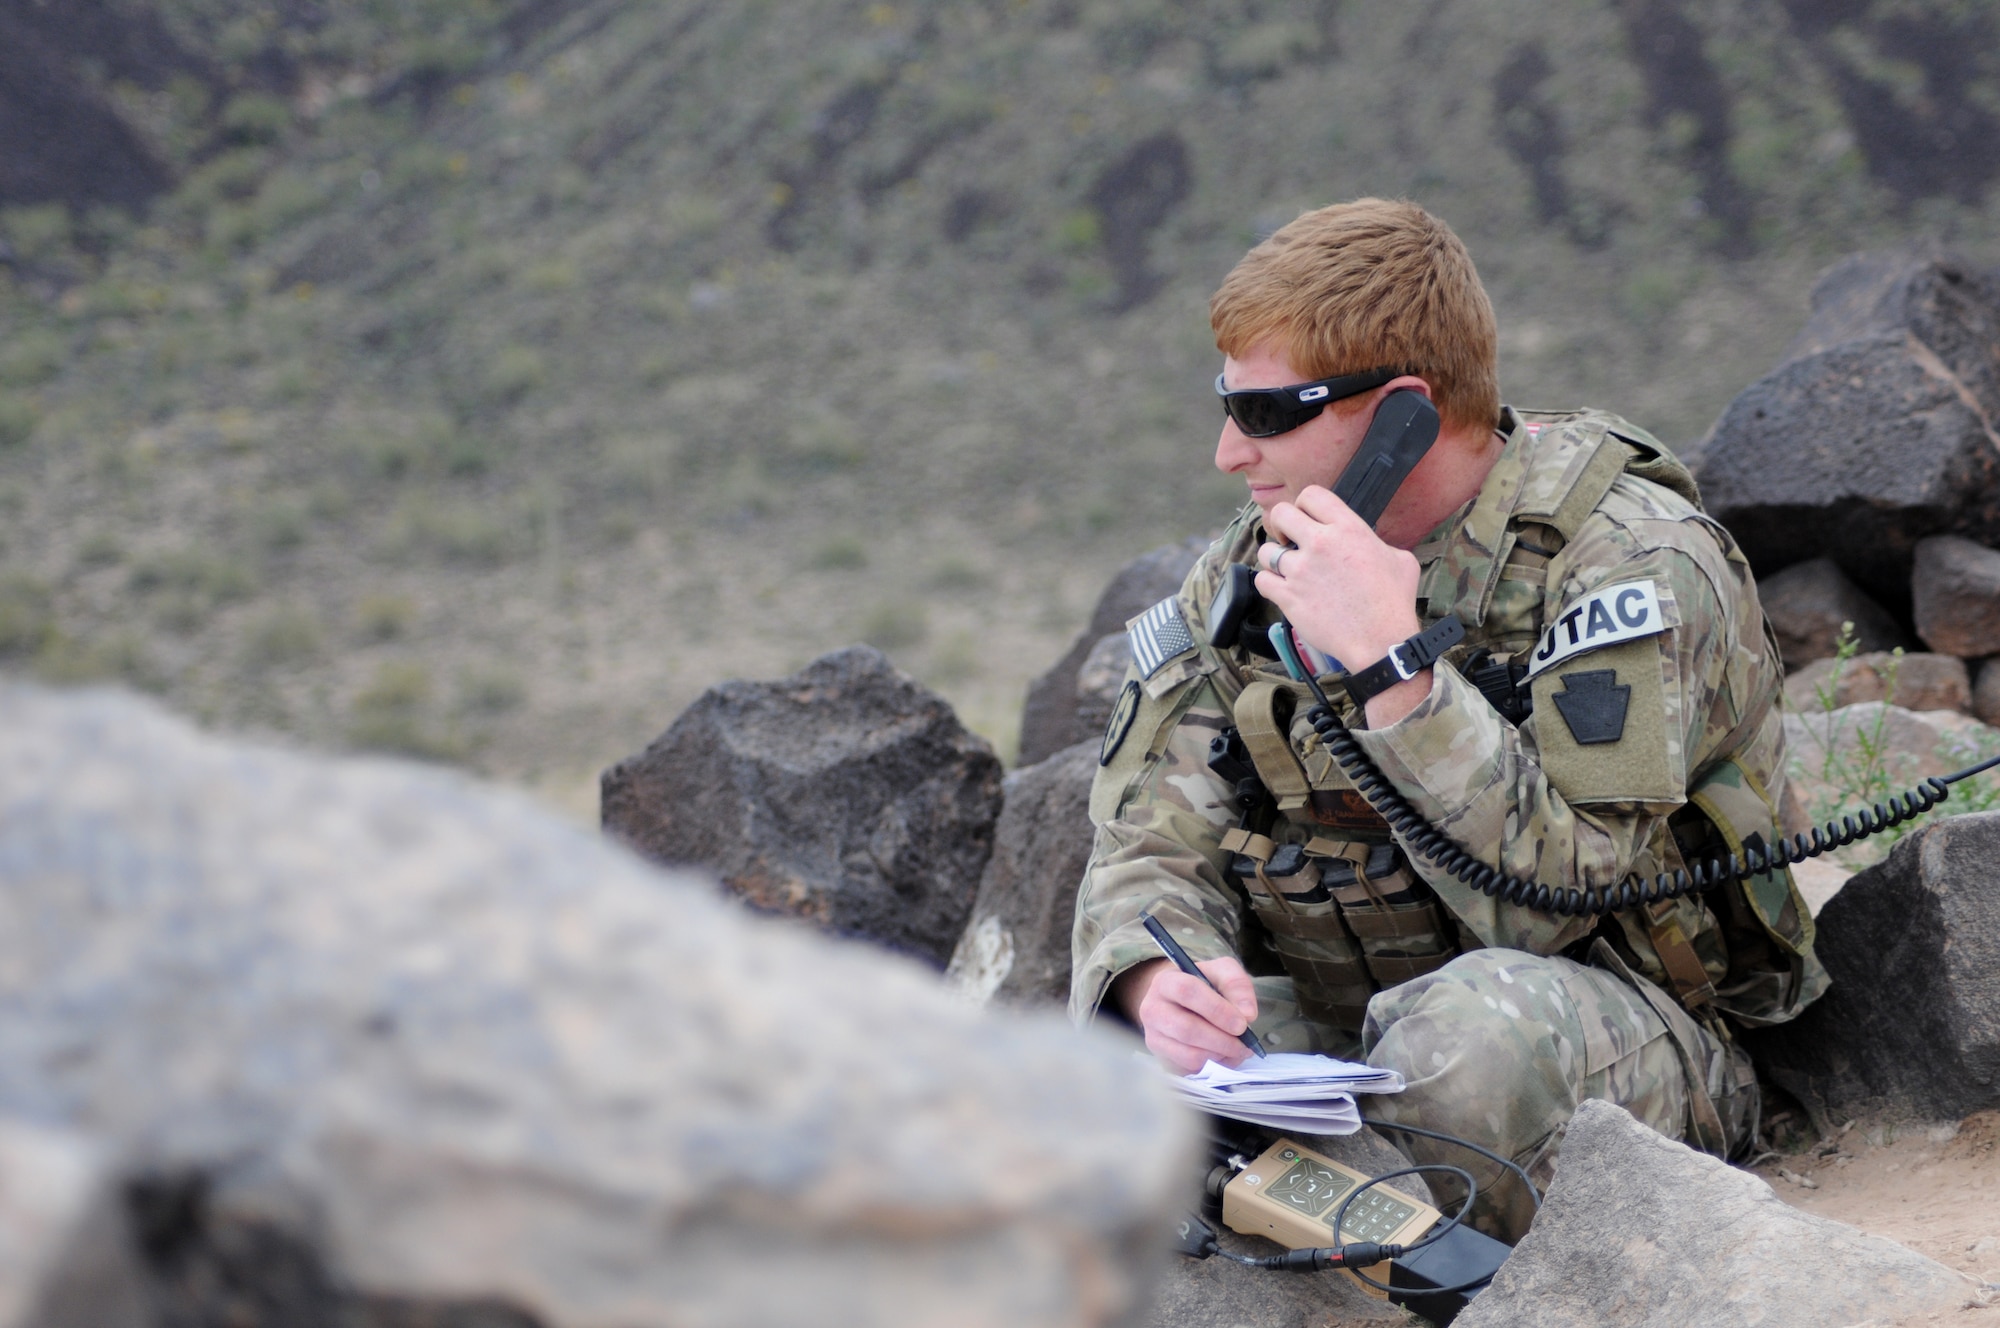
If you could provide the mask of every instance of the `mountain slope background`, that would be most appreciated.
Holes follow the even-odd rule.
[[[1898,244],[2000,255],[2000,18],[1951,0],[1427,0],[1414,4],[985,0],[936,5],[698,0],[443,3],[439,0],[0,0],[0,666],[65,681],[127,680],[216,725],[462,762],[586,809],[591,778],[720,677],[776,674],[857,638],[879,644],[1008,750],[1025,682],[1058,655],[1112,568],[1141,549],[1226,522],[1242,491],[1216,474],[1206,296],[1245,248],[1303,209],[1366,193],[1417,198],[1465,236],[1500,311],[1504,394],[1522,405],[1609,405],[1689,451],[1728,398],[1768,368],[1799,323],[1814,273],[1846,251]]]

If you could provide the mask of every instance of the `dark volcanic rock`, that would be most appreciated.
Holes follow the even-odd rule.
[[[1125,622],[1178,590],[1210,539],[1191,537],[1181,543],[1159,547],[1129,563],[1117,573],[1101,595],[1087,626],[1060,660],[1030,685],[1023,712],[1018,761],[1023,766],[1034,764],[1075,743],[1100,735],[1103,719],[1099,719],[1095,728],[1079,716],[1078,673],[1100,639],[1122,630]]]
[[[1067,1001],[1071,968],[1071,935],[1077,890],[1088,860],[1095,831],[1087,814],[1099,744],[1092,740],[1072,746],[1039,764],[1008,775],[1004,806],[970,922],[952,957],[949,974],[953,983],[977,999],[1021,1004],[1062,1003]]]
[[[1728,526],[1760,573],[1823,555],[1831,558],[1870,595],[1897,612],[1907,603],[1909,570],[1916,541],[1943,532],[2000,543],[2000,443],[1992,429],[2000,413],[2000,279],[1953,263],[1890,255],[1861,255],[1835,266],[1815,288],[1812,315],[1780,366],[1734,399],[1701,445],[1700,483],[1708,510]]]
[[[1789,1207],[1763,1181],[1656,1133],[1610,1102],[1585,1101],[1568,1125],[1555,1178],[1535,1223],[1491,1282],[1455,1321],[1459,1328],[1684,1328],[1688,1325],[1761,1325],[1765,1328],[1825,1328],[1869,1321],[1894,1322],[1962,1305],[1971,1289],[1965,1279],[1946,1267],[1895,1243]]]
[[[1814,558],[1759,580],[1759,598],[1776,635],[1787,672],[1816,660],[1833,656],[1843,622],[1852,622],[1859,652],[1886,651],[1914,644],[1890,614],[1858,588],[1830,558]]]
[[[135,698],[0,689],[0,1222],[0,1295],[59,1288],[92,1267],[106,1293],[71,1316],[7,1322],[121,1328],[114,1255],[142,1259],[147,1324],[479,1328],[1108,1323],[1140,1311],[1164,1229],[1197,1164],[1192,1127],[1118,1040],[1042,1016],[972,1011],[919,965],[749,916],[690,875],[663,872],[517,797],[403,763],[317,760],[205,738]],[[109,1190],[123,1220],[109,1250],[87,1230],[95,1197]]]
[[[1968,659],[2000,654],[2000,552],[1965,538],[1946,535],[1923,540],[1916,548],[1912,580],[1913,610],[1917,631],[1933,649]]]
[[[1789,1024],[1754,1032],[1748,1037],[1767,1075],[1809,1105],[1824,1112],[1882,1111],[1906,1117],[1953,1119],[2000,1105],[2000,891],[1994,885],[2000,854],[2000,812],[1947,818],[1910,835],[1881,863],[1851,878],[1818,914],[1816,948],[1834,982],[1830,991]]]
[[[2000,417],[2000,273],[1976,270],[1956,261],[1893,253],[1851,254],[1827,270],[1814,285],[1809,318],[1782,356],[1789,361],[1885,331],[1907,329],[1963,383],[1988,418]]]
[[[903,674],[872,648],[854,647],[821,657],[793,676],[773,682],[730,681],[705,692],[646,750],[606,770],[601,779],[603,827],[656,862],[706,865],[753,908],[808,919],[831,933],[871,939],[943,967],[966,924],[1000,811],[1002,769],[988,744],[962,727],[948,703]]]

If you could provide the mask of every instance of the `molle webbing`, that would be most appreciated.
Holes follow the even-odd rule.
[[[1308,775],[1289,739],[1289,714],[1292,698],[1288,688],[1267,678],[1247,685],[1233,706],[1238,730],[1257,770],[1282,812],[1294,812],[1306,806],[1310,790]]]

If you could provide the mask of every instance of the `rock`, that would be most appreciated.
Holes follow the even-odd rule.
[[[1823,711],[1822,692],[1830,693],[1835,709],[1870,701],[1887,701],[1904,710],[1969,712],[1972,700],[1968,668],[1957,656],[1920,652],[1906,653],[1899,658],[1884,650],[1857,655],[1838,667],[1833,659],[1819,659],[1794,673],[1788,668],[1784,687],[1788,706],[1809,715]],[[1889,679],[1894,676],[1894,690],[1890,695]]]
[[[1993,657],[1979,662],[1972,694],[1971,707],[1973,714],[1983,722],[1992,725],[2000,725],[2000,666],[2000,657]]]
[[[103,1150],[81,1134],[12,1120],[0,1120],[0,1324],[10,1328],[148,1328],[146,1289],[116,1179]]]
[[[1788,672],[1815,661],[1833,656],[1843,623],[1852,623],[1858,650],[1865,652],[1885,651],[1914,644],[1886,611],[1869,598],[1828,558],[1812,558],[1759,581],[1759,597],[1774,630]]]
[[[131,1216],[142,1223],[155,1323],[533,1328],[900,1324],[1101,1324],[1140,1312],[1155,1251],[1199,1158],[1192,1124],[1133,1062],[1129,1041],[1039,1016],[972,1011],[918,964],[748,915],[689,874],[663,872],[514,796],[399,762],[320,760],[208,739],[135,698],[0,687],[0,1116],[83,1134],[117,1165]]]
[[[1914,544],[1925,536],[1948,533],[2000,543],[2000,444],[1992,425],[2000,415],[2000,335],[2000,280],[1952,262],[1865,254],[1845,261],[1826,273],[1814,291],[1811,317],[1780,365],[1733,400],[1700,445],[1700,482],[1707,508],[1733,532],[1759,574],[1822,556],[1830,558],[1867,593],[1896,613],[1906,604]]]
[[[1914,712],[1879,702],[1864,702],[1831,711],[1787,711],[1784,717],[1787,750],[1794,767],[1791,784],[1800,803],[1814,821],[1835,812],[1857,810],[1845,788],[1855,786],[1872,747],[1880,752],[1879,766],[1897,793],[1926,777],[1950,773],[2000,751],[2000,732],[1966,715],[1948,711]]]
[[[1885,331],[1909,330],[1926,349],[1935,354],[1989,418],[2000,417],[2000,273],[1974,269],[1957,260],[1906,253],[1882,252],[1851,255],[1830,267],[1815,284],[1808,321],[1781,357],[1788,362]]]
[[[1585,1101],[1567,1127],[1555,1178],[1533,1226],[1495,1277],[1456,1320],[1457,1328],[1600,1328],[1682,1328],[1686,1325],[1762,1325],[1766,1328],[1822,1328],[1955,1309],[1966,1301],[1972,1286],[1957,1273],[1898,1244],[1789,1207],[1760,1179],[1658,1134],[1612,1103]]]
[[[1071,967],[1071,934],[1077,893],[1095,835],[1088,814],[1089,792],[1097,767],[1098,743],[1086,740],[1043,762],[1009,774],[992,854],[981,879],[971,921],[954,952],[946,978],[978,1003],[993,1000],[1008,1004],[1064,1004],[1068,997]]]
[[[1917,632],[1933,649],[1968,659],[2000,654],[2000,552],[1964,538],[1947,535],[1926,539],[1917,544],[1912,579],[1913,608]]]
[[[1023,711],[1018,761],[1023,766],[1039,763],[1067,746],[1100,735],[1109,713],[1108,707],[1094,725],[1079,715],[1078,675],[1088,657],[1106,636],[1122,632],[1125,622],[1177,591],[1211,539],[1194,537],[1155,549],[1130,562],[1116,574],[1100,596],[1088,624],[1062,658],[1030,685]]]
[[[771,682],[729,681],[705,692],[641,753],[607,769],[601,779],[603,828],[658,863],[705,865],[753,908],[807,919],[832,934],[869,939],[944,967],[968,919],[1000,809],[1001,764],[987,744],[962,726],[950,706],[866,646],[825,655],[789,678]]]
[[[1198,1261],[1174,1254],[1160,1281],[1150,1313],[1139,1321],[1151,1328],[1349,1328],[1356,1325],[1410,1325],[1416,1322],[1385,1300],[1375,1300],[1344,1274],[1329,1272],[1302,1274],[1254,1269],[1217,1256]],[[1241,1236],[1221,1228],[1217,1237],[1226,1250],[1261,1256],[1277,1253],[1279,1248],[1265,1239]]]
[[[1826,905],[1854,874],[1825,855],[1796,862],[1792,867],[1793,878],[1807,904],[1809,913],[1816,918]]]
[[[1760,1063],[1771,1078],[1821,1113],[1875,1111],[1902,1118],[1952,1119],[2000,1106],[2000,890],[1993,889],[1995,854],[2000,851],[2000,813],[1985,812],[1943,819],[1910,834],[1882,862],[1857,874],[1828,901],[1818,916],[1816,950],[1833,980],[1833,987],[1796,1020],[1752,1035]]]

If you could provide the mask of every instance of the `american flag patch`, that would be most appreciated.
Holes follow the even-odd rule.
[[[1142,676],[1149,678],[1168,661],[1194,648],[1195,642],[1176,598],[1170,597],[1151,607],[1127,629],[1134,660]]]

